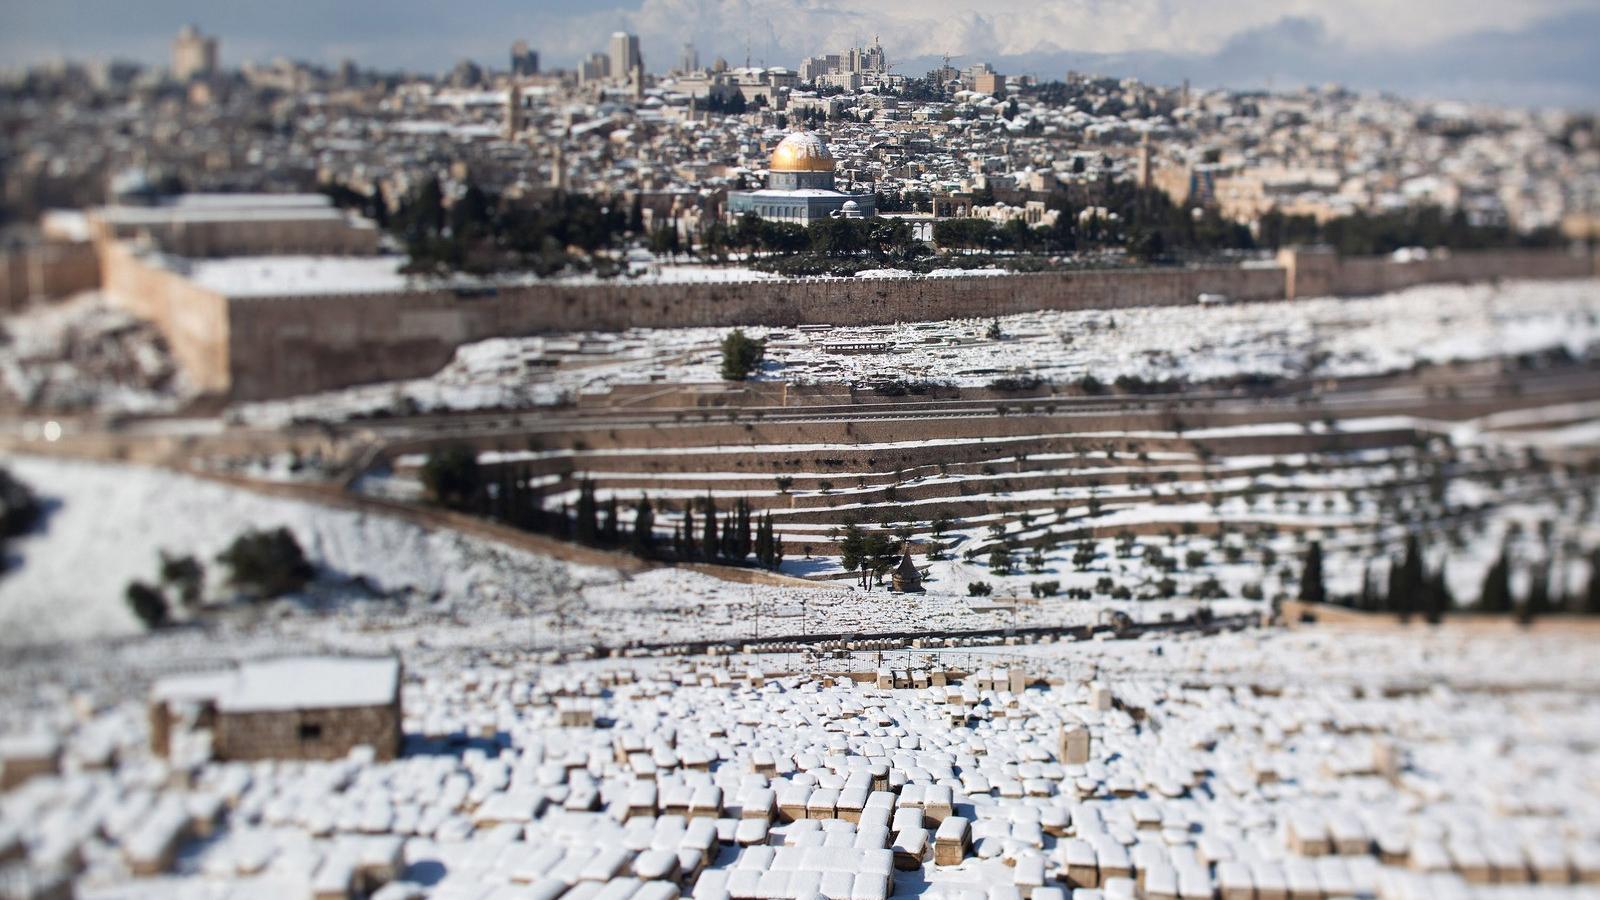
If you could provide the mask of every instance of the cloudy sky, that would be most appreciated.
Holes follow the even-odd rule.
[[[688,0],[485,0],[456,4],[427,0],[279,0],[249,3],[182,0],[0,0],[0,68],[51,59],[116,56],[151,61],[164,60],[171,34],[185,21],[221,36],[225,64],[284,55],[330,64],[346,57],[377,67],[443,70],[463,57],[502,67],[510,40],[523,36],[539,49],[547,66],[570,65],[620,27],[640,33],[647,66],[661,71],[673,64],[683,41],[694,41],[706,62],[720,53],[736,65],[749,53],[753,61],[795,66],[803,56],[880,38],[901,71],[917,75],[943,52],[971,61],[991,60],[1003,71],[1058,77],[1070,68],[1174,82],[1188,76],[1196,85],[1281,86],[1334,81],[1419,95],[1524,104],[1600,108],[1600,0],[1523,0],[1495,3],[1456,0],[1041,0]]]

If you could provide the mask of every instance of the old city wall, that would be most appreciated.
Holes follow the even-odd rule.
[[[1002,276],[872,279],[794,279],[735,283],[532,285],[469,292],[443,288],[400,292],[232,298],[225,301],[178,276],[145,263],[112,242],[101,257],[108,291],[128,308],[154,319],[168,337],[180,362],[207,390],[229,390],[235,399],[264,399],[432,374],[447,364],[460,344],[489,338],[555,331],[656,327],[825,324],[851,326],[1000,315],[1037,310],[1107,309],[1193,303],[1200,294],[1221,294],[1237,301],[1268,301],[1309,294],[1295,291],[1294,280],[1301,277],[1320,294],[1352,295],[1385,291],[1426,282],[1504,278],[1582,277],[1594,272],[1590,258],[1551,251],[1498,251],[1411,262],[1382,259],[1297,259],[1293,251],[1270,266],[1063,272]]]
[[[32,300],[61,298],[97,288],[101,282],[99,259],[92,245],[85,243],[48,242],[14,249],[0,250],[0,311],[12,312],[20,309]]]
[[[1340,296],[1357,296],[1390,292],[1424,284],[1519,279],[1579,278],[1595,274],[1593,261],[1587,256],[1559,251],[1535,250],[1494,250],[1468,253],[1404,262],[1378,257],[1343,258],[1335,263],[1327,293]],[[1312,296],[1304,292],[1297,292],[1297,296]]]
[[[179,274],[147,262],[121,242],[107,242],[100,245],[99,261],[103,287],[108,301],[156,324],[169,343],[173,356],[196,387],[205,392],[223,394],[231,389],[232,364],[229,353],[230,318],[228,301],[219,294],[202,287]],[[272,342],[273,334],[260,334],[258,340]]]
[[[257,399],[291,395],[362,383],[428,375],[446,365],[459,344],[491,337],[568,330],[615,330],[631,327],[834,324],[847,326],[1007,314],[1038,309],[1090,309],[1190,303],[1199,293],[1214,292],[1252,301],[1282,297],[1283,275],[1279,268],[1225,268],[1089,272],[943,278],[787,280],[732,283],[543,285],[503,288],[489,295],[442,290],[389,293],[230,299],[235,398]]]

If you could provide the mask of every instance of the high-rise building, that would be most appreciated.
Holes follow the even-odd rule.
[[[526,40],[518,40],[511,46],[510,61],[510,71],[513,76],[529,76],[537,74],[539,70],[539,59],[538,52],[530,48]]]
[[[188,81],[194,78],[206,78],[216,73],[218,61],[218,42],[215,37],[202,34],[195,25],[191,24],[183,27],[172,43],[172,75],[178,81]]]
[[[680,54],[679,71],[686,74],[695,72],[700,69],[699,53],[692,43],[685,43]]]
[[[580,80],[586,83],[610,78],[611,72],[611,57],[604,53],[595,52],[580,63],[579,70]]]
[[[974,72],[972,79],[972,88],[977,92],[994,96],[998,98],[1003,98],[1006,91],[1006,76],[990,70]]]
[[[638,36],[620,31],[612,34],[609,47],[609,56],[610,60],[609,75],[614,78],[626,78],[630,76],[634,68],[642,64]]]

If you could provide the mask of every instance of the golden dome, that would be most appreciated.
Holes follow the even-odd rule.
[[[816,134],[809,132],[795,132],[786,136],[772,152],[769,165],[770,172],[834,172],[835,161],[825,143]]]

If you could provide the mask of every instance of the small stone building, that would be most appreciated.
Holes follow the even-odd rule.
[[[921,592],[922,588],[919,572],[912,561],[908,545],[903,551],[902,559],[891,575],[892,588],[898,592]]]
[[[210,729],[212,757],[221,760],[297,759],[339,759],[358,746],[370,746],[381,761],[397,757],[402,741],[400,700],[401,666],[397,658],[300,657],[244,663],[232,671],[176,676],[156,682],[150,698],[151,749],[164,756],[170,752],[172,728]]]

